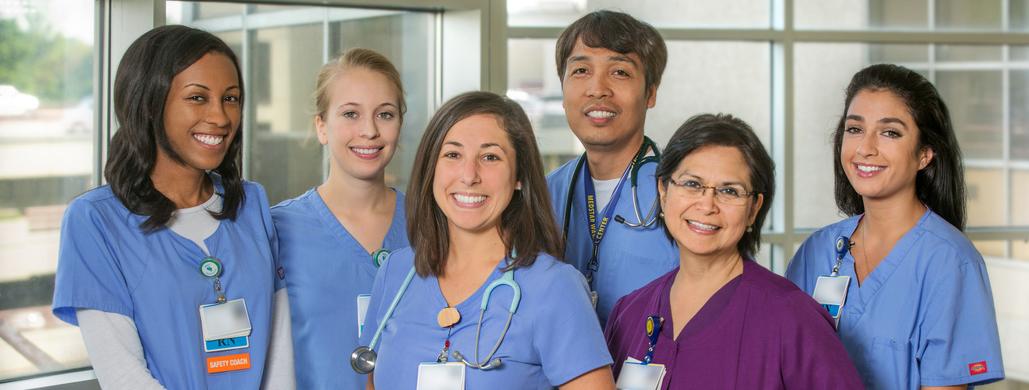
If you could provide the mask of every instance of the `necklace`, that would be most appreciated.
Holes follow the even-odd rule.
[[[867,256],[867,239],[866,241],[867,222],[862,220],[861,227],[861,241],[862,253],[863,267],[867,269],[869,264]],[[868,274],[870,274],[871,270],[868,270]],[[859,274],[856,269],[856,274],[860,275]],[[867,273],[865,276],[867,277]]]

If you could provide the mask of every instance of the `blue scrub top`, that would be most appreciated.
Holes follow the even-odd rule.
[[[273,254],[276,239],[265,193],[259,184],[244,181],[245,198],[235,220],[221,219],[218,229],[204,241],[213,256],[221,260],[224,268],[221,282],[229,300],[244,298],[252,328],[249,348],[209,353],[204,353],[198,306],[214,303],[216,298],[212,280],[200,274],[200,264],[205,255],[196,244],[166,228],[145,234],[139,227],[146,217],[131,213],[106,185],[83,194],[70,203],[63,218],[53,309],[55,316],[77,326],[76,309],[91,309],[120,314],[132,318],[137,329],[147,366],[152,376],[168,389],[255,389],[260,386],[268,348],[274,290],[283,287],[282,279],[276,276]],[[207,374],[206,358],[250,353],[250,369]],[[218,177],[212,174],[218,193],[222,192]]]
[[[591,288],[597,292],[599,298],[596,309],[601,325],[605,323],[615,303],[622,297],[670,271],[679,265],[679,254],[674,242],[667,237],[659,222],[645,229],[634,229],[611,219],[600,244],[598,266]],[[566,244],[564,259],[585,275],[593,246],[589,230],[584,189],[584,180],[592,180],[585,173],[585,169],[581,169],[576,183]],[[573,159],[548,175],[548,186],[559,229],[563,228],[568,198],[569,185],[578,159]],[[641,216],[645,217],[657,196],[655,172],[657,163],[648,163],[639,168],[637,189]],[[620,215],[630,222],[637,222],[633,207],[630,184],[630,179],[623,180],[618,200],[613,198],[609,202],[617,202],[614,215]]]
[[[486,371],[466,368],[466,389],[551,389],[599,367],[609,365],[611,361],[600,326],[593,314],[584,278],[570,266],[541,253],[533,265],[516,269],[512,275],[521,288],[521,300],[507,334],[495,356],[503,361],[500,367]],[[437,313],[447,305],[435,276],[423,278],[415,275],[384,329],[377,348],[378,356],[374,378],[377,389],[415,389],[419,363],[435,362],[447,339],[448,329],[437,324]],[[414,252],[407,248],[393,253],[377,274],[362,345],[368,345],[376,328],[413,265]],[[479,318],[481,301],[486,286],[502,276],[503,260],[477,292],[456,306],[462,320],[451,329],[451,351],[459,351],[470,360],[474,359],[476,326]],[[508,309],[513,295],[511,287],[501,286],[494,289],[482,323],[479,358],[484,358],[493,347],[508,317]]]
[[[358,346],[357,299],[358,294],[370,294],[377,269],[370,255],[331,212],[314,188],[299,197],[282,202],[271,210],[279,241],[279,258],[288,276],[286,280],[290,303],[297,389],[362,389],[368,377],[356,373],[349,367],[348,356]],[[397,192],[394,216],[381,247],[391,251],[408,246],[403,193]]]
[[[927,211],[913,228],[902,237],[886,257],[859,286],[854,271],[854,258],[848,252],[839,272],[851,280],[837,331],[868,389],[917,389],[921,386],[941,386],[965,384],[984,384],[1002,379],[1004,374],[993,300],[988,276],[982,256],[962,233],[932,211]],[[788,268],[786,276],[808,294],[812,294],[818,277],[830,274],[835,260],[835,241],[840,236],[852,237],[861,216],[855,216],[816,231],[801,245]]]

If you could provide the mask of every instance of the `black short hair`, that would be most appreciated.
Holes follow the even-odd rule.
[[[933,151],[933,157],[927,166],[917,172],[915,189],[918,200],[955,227],[963,232],[966,219],[964,173],[961,150],[958,144],[947,107],[936,88],[922,75],[904,67],[891,64],[877,64],[864,68],[855,74],[846,90],[846,96],[842,114],[833,135],[834,153],[835,199],[838,208],[844,213],[851,216],[864,213],[864,206],[862,198],[849,182],[840,159],[847,112],[855,96],[862,91],[890,91],[904,102],[918,129],[918,147],[915,152],[928,148]]]
[[[568,59],[577,41],[581,39],[586,46],[593,48],[603,48],[622,54],[636,53],[641,59],[645,75],[645,87],[648,92],[659,85],[667,62],[667,48],[663,39],[654,27],[625,13],[607,10],[598,10],[581,17],[566,28],[557,40],[555,57],[558,77],[563,82]]]
[[[747,123],[729,114],[700,114],[690,118],[680,126],[668,142],[655,174],[661,187],[667,189],[668,183],[675,170],[688,155],[706,146],[722,146],[735,148],[740,151],[749,171],[750,191],[762,194],[764,200],[755,218],[751,231],[746,231],[737,244],[737,249],[745,258],[753,258],[760,246],[761,228],[771,206],[775,193],[775,164],[758,137]],[[662,223],[668,238],[672,237],[666,226]]]
[[[240,104],[243,103],[243,82],[237,57],[223,40],[208,32],[180,25],[169,25],[152,29],[135,40],[126,51],[119,64],[114,86],[114,109],[120,127],[111,140],[104,176],[116,196],[133,213],[149,217],[140,227],[146,231],[153,231],[161,228],[168,222],[176,208],[175,204],[154,187],[150,175],[156,163],[157,148],[161,148],[172,160],[182,163],[182,158],[172,149],[163,125],[165,104],[173,78],[208,53],[218,53],[230,58],[239,78]],[[220,177],[224,191],[222,212],[212,214],[219,219],[235,219],[238,209],[244,200],[241,165],[242,132],[237,131],[221,164],[214,170]]]

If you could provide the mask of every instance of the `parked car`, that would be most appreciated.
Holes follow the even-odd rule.
[[[67,134],[87,134],[92,132],[93,128],[93,116],[94,108],[92,96],[87,96],[80,100],[75,106],[63,109],[62,118],[62,124]]]
[[[19,92],[13,85],[0,85],[0,117],[15,117],[28,115],[39,108],[39,100],[34,96]]]

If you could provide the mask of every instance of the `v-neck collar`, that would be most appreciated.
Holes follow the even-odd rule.
[[[347,245],[343,245],[343,248],[356,248],[367,255],[371,256],[356,238],[347,229],[331,211],[315,187],[310,190],[308,195],[312,198],[312,203],[316,210],[323,225],[331,231],[333,235],[345,241]],[[401,205],[399,193],[395,189],[389,188],[396,194],[394,204],[394,213],[382,242],[379,244],[379,248],[384,248],[391,235],[397,227],[398,219],[401,215]]]
[[[924,225],[932,211],[927,208],[916,224],[903,235],[894,245],[883,259],[866,277],[862,282],[858,284],[855,268],[855,257],[848,251],[844,257],[844,263],[840,270],[842,275],[849,276],[853,281],[849,289],[847,299],[841,321],[856,323],[864,312],[868,309],[867,305],[875,298],[879,291],[889,280],[899,266],[904,262],[914,245],[924,233]],[[853,238],[859,222],[864,215],[862,214],[846,221],[841,227],[841,233],[849,233]]]
[[[440,310],[446,307],[455,307],[462,315],[469,313],[481,304],[481,297],[488,285],[503,275],[503,270],[508,264],[507,258],[501,260],[495,268],[490,273],[485,280],[476,290],[476,291],[461,302],[453,306],[449,306],[444,296],[437,276],[433,275],[429,276],[430,293],[434,295]]]
[[[676,275],[680,271],[678,267],[670,273],[668,278],[661,287],[659,293],[652,305],[664,320],[660,336],[665,342],[684,343],[689,340],[704,339],[700,336],[712,329],[712,325],[717,323],[729,309],[730,305],[745,277],[749,276],[754,271],[748,269],[757,264],[752,261],[743,259],[743,272],[732,279],[716,291],[681,330],[677,338],[674,334],[674,325],[670,302],[670,291]]]

